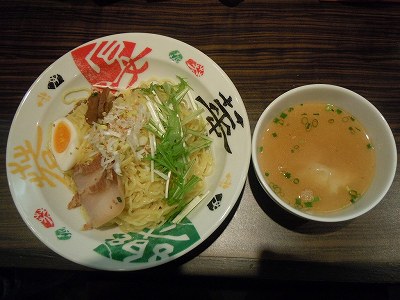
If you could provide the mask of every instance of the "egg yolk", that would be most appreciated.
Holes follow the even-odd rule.
[[[70,142],[71,137],[71,133],[69,127],[63,122],[59,122],[56,126],[54,133],[54,148],[57,153],[61,153],[65,151],[67,147]]]

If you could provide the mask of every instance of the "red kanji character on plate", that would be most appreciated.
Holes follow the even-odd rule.
[[[34,218],[36,219],[40,222],[47,228],[54,227],[54,223],[50,215],[46,209],[44,208],[39,208],[35,211]]]
[[[192,59],[188,59],[186,62],[186,64],[193,73],[198,77],[202,76],[204,73],[204,66],[198,63],[194,60]]]
[[[146,47],[139,53],[135,57],[134,52],[137,43],[126,41],[113,41],[103,41],[86,45],[79,48],[71,52],[73,58],[80,71],[92,85],[96,84],[118,88],[126,88],[132,86],[138,79],[138,75],[142,73],[148,69],[148,62],[144,61],[140,66],[135,65],[153,50],[150,48]]]

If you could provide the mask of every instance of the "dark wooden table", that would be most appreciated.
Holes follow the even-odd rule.
[[[88,270],[61,257],[49,249],[36,238],[21,219],[12,200],[7,181],[5,156],[8,132],[15,112],[26,91],[45,68],[65,53],[82,44],[98,37],[123,32],[149,32],[173,37],[194,46],[212,58],[228,75],[236,86],[244,101],[253,131],[258,117],[273,99],[289,89],[310,83],[326,83],[346,87],[362,95],[373,103],[384,115],[392,129],[398,146],[400,142],[400,4],[385,2],[362,4],[333,2],[244,0],[236,6],[225,5],[217,0],[189,0],[163,1],[127,0],[103,2],[63,0],[18,1],[1,0],[0,5],[0,87],[1,95],[0,124],[1,170],[0,179],[0,268],[32,268],[70,270]],[[214,275],[299,280],[320,280],[352,282],[400,282],[400,183],[398,173],[390,190],[381,203],[370,212],[350,222],[330,224],[302,221],[282,211],[261,189],[250,166],[248,179],[237,207],[218,232],[197,249],[168,268],[185,275]]]

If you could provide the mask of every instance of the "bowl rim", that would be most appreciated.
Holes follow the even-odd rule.
[[[339,222],[353,219],[366,213],[376,206],[382,200],[389,190],[393,182],[395,176],[397,164],[397,150],[395,141],[392,130],[381,112],[368,100],[359,94],[349,89],[336,85],[315,83],[317,84],[308,84],[293,88],[280,95],[270,102],[259,117],[253,132],[252,145],[252,162],[256,175],[258,181],[265,191],[270,197],[277,204],[294,215],[305,219],[323,222]],[[317,215],[306,213],[295,208],[284,201],[272,191],[264,177],[257,160],[258,150],[258,137],[266,122],[265,119],[270,112],[275,106],[280,105],[280,101],[294,94],[301,92],[305,92],[308,90],[316,90],[318,89],[326,89],[337,92],[346,93],[356,98],[371,110],[381,122],[382,126],[386,127],[388,136],[387,138],[390,142],[390,148],[391,154],[396,162],[390,172],[389,177],[385,184],[380,191],[380,196],[375,198],[375,200],[369,205],[364,208],[356,210],[349,214],[345,215],[340,214],[341,210],[321,215]]]

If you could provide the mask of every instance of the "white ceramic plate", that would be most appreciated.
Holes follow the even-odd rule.
[[[196,247],[218,228],[236,203],[246,180],[251,154],[250,128],[246,111],[240,95],[231,81],[221,68],[203,53],[185,43],[164,36],[140,33],[127,33],[104,37],[87,43],[67,53],[46,69],[33,84],[24,97],[15,115],[9,135],[7,149],[7,173],[10,189],[16,206],[24,221],[38,238],[51,249],[71,261],[93,268],[108,270],[138,270],[163,264],[179,257]],[[74,88],[90,88],[92,84],[101,82],[122,88],[130,87],[153,78],[176,79],[177,75],[185,78],[193,89],[194,98],[203,99],[210,135],[213,139],[212,149],[216,167],[207,182],[210,193],[179,225],[168,223],[159,228],[138,233],[124,233],[117,229],[81,231],[83,220],[79,210],[68,210],[66,206],[72,195],[63,182],[62,174],[50,159],[50,153],[47,149],[47,134],[50,123],[70,111],[72,106],[62,103],[63,94]]]

